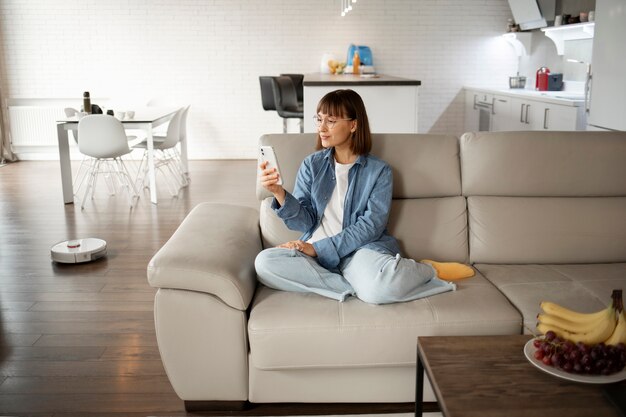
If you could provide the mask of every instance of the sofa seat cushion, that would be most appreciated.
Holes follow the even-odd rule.
[[[370,305],[352,297],[342,303],[313,294],[296,293],[277,291],[260,285],[255,295],[248,325],[251,366],[265,370],[320,368],[381,367],[414,365],[416,360],[416,336],[441,335],[492,335],[521,333],[521,316],[503,295],[478,273],[475,277],[458,281],[458,290],[410,302],[385,305]]]
[[[543,301],[552,301],[574,310],[584,312],[592,312],[600,310],[608,305],[613,289],[626,289],[626,263],[605,264],[522,265],[509,265],[477,264],[473,266],[500,290],[523,315],[526,334],[536,332],[536,317],[541,309],[539,304]]]

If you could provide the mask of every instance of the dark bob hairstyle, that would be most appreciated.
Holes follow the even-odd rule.
[[[351,149],[354,154],[359,155],[367,154],[371,151],[372,142],[370,128],[365,106],[361,97],[354,91],[350,89],[342,89],[333,91],[325,95],[320,101],[317,106],[317,113],[335,117],[356,120],[356,130],[352,133],[351,140]],[[321,139],[318,131],[316,149],[323,149]]]

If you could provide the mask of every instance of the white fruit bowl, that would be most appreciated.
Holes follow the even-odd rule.
[[[569,373],[556,368],[555,367],[546,365],[541,361],[534,358],[534,354],[536,349],[533,345],[533,338],[524,345],[524,353],[529,362],[542,371],[557,377],[567,380],[584,383],[595,384],[606,384],[618,382],[626,379],[626,368],[625,368],[618,372],[610,375],[594,375]]]

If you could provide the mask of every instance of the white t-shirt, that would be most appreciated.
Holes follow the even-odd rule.
[[[315,231],[307,243],[312,243],[335,235],[341,232],[343,228],[343,219],[345,198],[348,187],[348,175],[350,168],[355,164],[341,164],[335,161],[335,167],[336,185],[323,214],[320,226]]]

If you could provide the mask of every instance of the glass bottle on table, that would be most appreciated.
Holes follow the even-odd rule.
[[[86,92],[83,93],[83,111],[89,114],[91,114],[91,106],[90,93],[86,91]]]
[[[353,74],[358,75],[360,71],[360,57],[358,51],[359,50],[355,50],[353,58]]]

